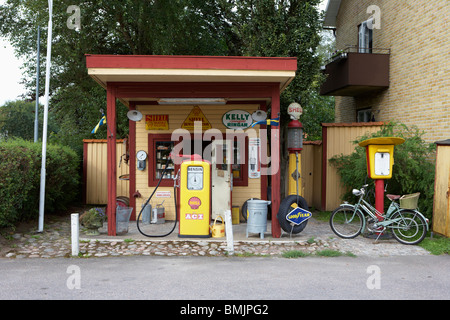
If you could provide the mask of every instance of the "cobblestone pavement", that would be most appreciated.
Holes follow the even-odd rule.
[[[312,254],[316,254],[326,249],[359,256],[429,255],[428,251],[418,246],[411,246],[400,244],[394,239],[376,241],[361,236],[348,240],[340,239],[333,234],[327,222],[319,222],[312,217],[303,231],[297,235],[282,234],[282,238],[274,239],[270,237],[270,220],[268,224],[269,230],[264,234],[264,239],[260,239],[259,234],[246,236],[245,232],[246,224],[233,225],[234,243],[234,254],[241,256],[278,256],[287,251],[296,250]],[[175,256],[191,255],[198,256],[220,256],[229,255],[226,238],[191,239],[177,238],[177,227],[171,237],[159,238],[145,238],[136,231],[136,222],[130,222],[130,232],[124,236],[110,237],[105,233],[105,227],[100,236],[85,236],[82,228],[80,232],[80,243],[79,248],[81,257],[96,257],[142,255]],[[71,243],[70,216],[46,223],[43,233],[36,233],[32,230],[8,235],[6,243],[0,252],[0,258],[42,258],[71,257]]]

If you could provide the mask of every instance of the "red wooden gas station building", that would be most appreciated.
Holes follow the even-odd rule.
[[[223,132],[228,128],[222,122],[223,114],[237,109],[250,113],[257,110],[270,111],[270,118],[276,118],[280,111],[280,94],[294,78],[297,70],[297,59],[289,57],[231,57],[209,56],[139,56],[117,55],[95,55],[87,54],[86,59],[88,74],[107,91],[107,161],[108,201],[107,205],[108,225],[108,235],[114,236],[116,232],[115,214],[117,191],[117,179],[116,164],[119,159],[116,154],[116,99],[132,110],[139,110],[145,117],[149,115],[154,117],[163,115],[168,128],[147,128],[144,121],[129,121],[129,189],[130,207],[139,208],[142,200],[136,197],[136,191],[146,196],[155,187],[154,183],[158,168],[155,162],[156,152],[153,145],[159,141],[170,141],[170,134],[176,129],[183,127],[184,121],[194,108],[199,108],[212,129],[216,128]],[[271,186],[272,236],[277,238],[281,236],[281,230],[276,216],[280,205],[280,164],[272,162],[280,160],[280,126],[270,126],[271,162],[268,166],[275,168],[269,177],[264,174],[257,178],[247,176],[248,151],[238,156],[246,162],[234,169],[233,174],[235,181],[232,193],[233,204],[241,205],[245,199],[254,198],[267,199],[267,187]],[[136,170],[136,152],[141,149],[148,151],[149,157],[146,171]],[[161,100],[174,98],[181,100],[196,98],[201,102],[194,102],[190,105],[162,104]],[[207,103],[209,99],[223,101],[221,105]],[[168,215],[176,216],[176,212],[168,207]],[[162,188],[170,186],[162,184]]]

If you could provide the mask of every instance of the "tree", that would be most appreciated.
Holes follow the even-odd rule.
[[[324,96],[320,95],[320,87],[324,80],[324,76],[319,73],[316,79],[312,84],[307,96],[303,98],[302,102],[304,111],[301,119],[306,134],[307,132],[306,140],[322,140],[322,123],[332,123],[335,119],[335,100],[333,96]],[[334,51],[335,43],[335,37],[328,31],[321,31],[321,41],[317,49],[317,55],[320,61],[321,66],[325,65],[330,53]]]
[[[319,100],[318,89],[322,80],[319,72],[321,60],[317,52],[317,48],[321,40],[320,33],[321,27],[320,14],[317,8],[320,1],[312,0],[239,0],[234,2],[237,13],[230,18],[233,28],[241,40],[242,50],[243,55],[272,57],[277,56],[297,57],[298,61],[297,75],[280,97],[281,141],[281,164],[288,164],[287,145],[287,125],[290,121],[286,111],[291,102],[300,102],[308,113],[309,119],[304,132],[313,131],[313,126],[309,123],[315,120],[318,114],[315,109],[311,108],[313,99]],[[284,190],[287,165],[280,165],[282,194]],[[271,114],[272,119],[279,115]]]
[[[321,79],[319,74],[320,58],[316,51],[320,38],[320,14],[317,8],[320,0],[154,0],[88,0],[80,3],[81,17],[81,28],[76,30],[67,28],[67,20],[70,16],[66,9],[74,3],[68,0],[54,1],[53,20],[52,68],[50,114],[54,114],[60,128],[58,135],[49,137],[81,151],[82,138],[92,137],[90,132],[100,118],[99,109],[105,109],[106,93],[86,74],[85,53],[106,54],[223,55],[248,56],[296,56],[299,62],[297,76],[281,97],[282,120],[287,120],[286,109],[292,101],[308,102],[311,94]],[[24,1],[18,0],[7,0],[0,8],[0,34],[8,38],[20,56],[25,59],[25,80],[30,99],[34,99],[35,82],[36,30],[39,24],[42,29],[41,39],[46,39],[46,27],[48,19],[47,0]],[[126,108],[118,108],[118,136],[124,136],[127,132]],[[40,88],[43,92],[45,67],[41,66]],[[102,127],[94,137],[104,137],[107,129]],[[41,43],[42,54],[46,52],[46,43]],[[44,56],[40,64],[45,62]]]
[[[34,141],[35,106],[35,102],[29,102],[18,100],[14,101],[7,101],[4,105],[0,107],[0,138],[5,139],[15,137],[30,141]],[[40,138],[42,135],[43,109],[40,105],[38,119],[38,134]],[[49,117],[49,132],[57,132],[58,130],[55,121],[53,117]]]
[[[67,20],[71,15],[66,12],[72,1],[65,0],[54,2],[53,18],[52,70],[49,113],[54,115],[61,128],[57,135],[50,136],[49,140],[57,141],[71,146],[80,152],[82,148],[82,139],[90,137],[104,137],[107,129],[103,127],[93,136],[89,133],[101,117],[99,109],[106,109],[106,93],[86,74],[85,53],[106,54],[169,54],[228,55],[224,34],[224,26],[221,8],[230,8],[226,1],[175,0],[171,1],[155,0],[151,2],[138,0],[97,0],[85,1],[80,4],[81,14],[81,27],[78,31],[67,28]],[[41,38],[46,39],[48,15],[47,0],[26,1],[8,0],[0,9],[0,35],[7,37],[15,48],[17,54],[25,60],[25,83],[29,92],[27,95],[31,100],[35,100],[36,44],[36,31],[39,24],[42,30]],[[124,137],[128,130],[125,106],[118,105],[118,137]],[[41,57],[40,96],[45,88],[45,62],[46,42],[41,40]]]
[[[320,16],[317,6],[320,1],[316,0],[293,0],[289,1],[283,0],[235,0],[234,4],[236,8],[236,13],[230,19],[233,29],[241,39],[242,49],[242,55],[272,57],[277,56],[298,57],[298,73],[294,80],[283,94],[281,104],[284,115],[288,105],[293,101],[297,101],[306,94],[317,76],[320,65],[320,61],[316,53],[320,40],[319,33],[321,29]]]

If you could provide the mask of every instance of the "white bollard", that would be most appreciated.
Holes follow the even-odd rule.
[[[73,213],[75,214],[71,214],[71,229],[72,249],[72,256],[78,256],[79,252],[79,214],[77,213]]]
[[[233,239],[232,222],[232,217],[231,210],[225,210],[225,227],[227,242],[227,250],[229,254],[233,255],[234,253],[234,243]]]

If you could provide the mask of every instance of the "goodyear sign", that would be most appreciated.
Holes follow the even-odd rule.
[[[298,207],[294,209],[286,215],[286,220],[288,220],[290,222],[296,224],[294,225],[299,225],[309,219],[312,215],[312,213],[302,208]]]

